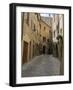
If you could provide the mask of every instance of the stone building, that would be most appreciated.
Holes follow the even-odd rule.
[[[21,16],[22,20],[22,28],[21,43],[21,50],[22,60],[22,64],[29,62],[31,59],[32,61],[32,58],[41,54],[43,53],[40,53],[40,45],[43,45],[43,41],[44,39],[46,43],[47,39],[51,38],[51,33],[50,35],[51,31],[51,27],[48,25],[42,20],[41,21],[41,17],[39,13],[27,13],[29,12],[23,13],[22,11],[22,18]]]
[[[53,52],[54,56],[58,56],[59,52],[58,54],[59,51],[57,50],[58,48],[57,49],[57,44],[59,40],[58,41],[58,37],[62,37],[63,39],[64,29],[64,24],[63,26],[64,22],[63,19],[64,21],[63,15],[58,14],[54,14],[52,24],[52,33],[53,41],[54,47],[53,45],[54,49],[53,51],[55,52]]]
[[[51,27],[52,25],[52,17],[51,16],[43,17],[42,15],[41,19],[47,24]]]
[[[60,15],[59,16],[59,22],[60,20],[59,25],[59,34],[60,38],[58,40],[58,49],[59,55],[58,56],[61,62],[61,64],[60,71],[62,76],[64,73],[64,15],[62,14]]]
[[[48,39],[51,40],[52,40],[52,31],[51,26],[49,26],[46,22],[41,19],[40,24],[41,28],[40,26],[41,33],[40,31],[41,38],[41,42],[43,46],[45,43],[46,49],[45,53],[47,54],[48,47],[47,43]]]
[[[64,40],[64,15],[62,14],[54,14],[53,16],[52,27],[52,31],[53,45],[53,56],[54,56],[58,57],[61,62],[61,74],[65,73],[64,72],[64,42],[63,44]]]
[[[30,61],[32,57],[35,56],[35,55],[37,52],[37,50],[35,54],[35,51],[35,50],[39,42],[38,38],[38,34],[37,36],[39,29],[39,18],[36,13],[30,13],[26,12],[28,13],[22,13],[22,36],[21,34],[22,37],[22,41],[21,39],[22,42],[21,41],[22,44],[21,48],[22,46],[22,63],[25,63],[29,61],[29,59]],[[26,53],[25,54],[25,52],[26,52]]]
[[[53,45],[53,54],[54,56],[58,56],[58,52],[57,43],[58,42],[57,38],[59,31],[59,18],[58,14],[54,14],[53,16],[52,23],[52,33]]]

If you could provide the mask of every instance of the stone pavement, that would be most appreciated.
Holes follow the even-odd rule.
[[[37,56],[32,59],[29,63],[23,65],[22,68],[22,77],[27,77],[40,76],[47,76],[60,75],[60,60],[59,60],[51,55],[39,55],[41,56]]]

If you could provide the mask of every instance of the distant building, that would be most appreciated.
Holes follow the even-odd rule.
[[[49,17],[41,17],[42,20],[51,27],[52,25],[52,17],[48,16]]]
[[[52,16],[51,18],[50,14],[47,14],[50,16],[44,17],[42,15],[41,20],[42,21],[48,26],[49,35],[49,39],[52,40]]]
[[[47,39],[50,39],[50,33],[49,33],[51,29],[51,27],[42,20],[40,20],[40,31],[41,29],[40,33],[41,39],[42,42],[44,37],[45,38],[47,42]]]

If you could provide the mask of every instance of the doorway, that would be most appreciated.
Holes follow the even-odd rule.
[[[22,64],[27,63],[28,59],[27,61],[28,53],[28,43],[24,41],[23,48],[23,53],[22,60]]]

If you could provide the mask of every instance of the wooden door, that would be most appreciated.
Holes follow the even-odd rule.
[[[29,54],[29,59],[31,59],[31,43],[30,41],[30,45]]]
[[[28,51],[28,43],[24,41],[23,50],[23,55],[22,60],[22,64],[27,63]]]

